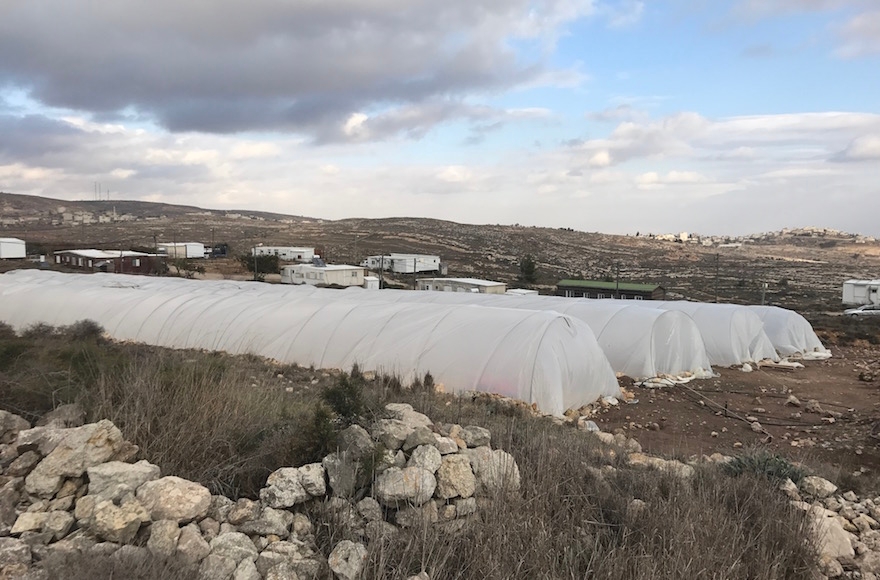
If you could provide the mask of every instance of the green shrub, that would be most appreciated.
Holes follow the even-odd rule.
[[[724,465],[724,471],[730,475],[737,477],[747,473],[765,477],[774,480],[782,480],[789,479],[798,484],[806,475],[804,471],[783,457],[762,450],[757,451],[737,456],[731,461]]]
[[[362,414],[364,409],[363,388],[363,381],[353,376],[349,377],[343,374],[339,378],[336,384],[328,388],[323,392],[322,397],[343,423],[350,426]]]

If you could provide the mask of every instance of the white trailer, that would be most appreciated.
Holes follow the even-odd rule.
[[[880,279],[872,280],[848,280],[843,283],[843,292],[842,301],[844,305],[851,305],[853,306],[871,304],[880,304]]]
[[[157,250],[159,254],[163,254],[169,258],[173,259],[182,258],[205,258],[205,244],[194,242],[183,242],[171,243],[163,242],[157,244]]]
[[[347,265],[328,265],[322,266],[307,264],[285,266],[281,270],[281,282],[288,284],[303,284],[315,286],[365,286],[364,269],[360,267]]]
[[[389,271],[400,274],[427,272],[439,272],[441,268],[440,257],[435,255],[391,253],[387,255],[381,255],[369,256],[362,262],[362,266],[375,271],[382,270]]]
[[[295,261],[307,263],[311,262],[315,255],[315,247],[294,247],[272,246],[257,246],[251,249],[251,255],[264,256],[276,256],[283,261]]]
[[[0,259],[22,259],[26,257],[26,245],[25,241],[17,238],[0,238]]]

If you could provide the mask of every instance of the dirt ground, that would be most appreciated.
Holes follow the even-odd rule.
[[[652,389],[635,386],[625,378],[623,386],[635,398],[602,411],[595,420],[603,431],[625,430],[639,441],[646,452],[686,457],[717,452],[732,454],[739,448],[761,446],[797,461],[819,462],[838,467],[843,471],[880,474],[880,347],[862,341],[855,346],[830,346],[833,358],[823,361],[802,361],[805,368],[792,370],[764,367],[748,372],[735,368],[716,369],[717,378],[690,381],[687,385]],[[762,432],[754,431],[749,420],[758,420]]]

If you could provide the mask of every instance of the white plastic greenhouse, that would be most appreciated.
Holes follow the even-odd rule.
[[[712,374],[710,362],[700,331],[688,315],[680,312],[636,307],[621,301],[592,301],[540,296],[520,296],[418,291],[386,290],[379,292],[368,292],[353,288],[342,291],[312,288],[305,292],[339,299],[378,302],[405,302],[466,305],[470,304],[488,307],[559,312],[587,322],[614,370],[638,380],[662,375],[707,377]],[[300,292],[299,288],[288,287],[292,293]]]
[[[807,360],[818,360],[830,358],[831,354],[821,342],[808,321],[798,313],[787,309],[771,306],[760,306],[756,305],[748,307],[762,319],[765,331],[778,353],[784,357],[799,356]]]
[[[765,332],[760,317],[747,306],[681,301],[646,301],[632,301],[639,306],[681,311],[689,315],[699,327],[712,365],[731,366],[768,359],[778,362],[779,358],[771,341]]]
[[[19,270],[0,276],[0,319],[20,330],[35,323],[66,325],[84,319],[95,320],[114,338],[174,348],[195,348],[261,355],[278,361],[316,367],[347,369],[356,363],[363,369],[397,374],[407,381],[429,372],[450,391],[475,390],[496,393],[536,404],[543,411],[558,415],[607,395],[620,396],[615,375],[588,325],[579,320],[553,312],[493,308],[344,301],[301,293],[297,296],[279,287],[245,283],[214,282],[104,274],[81,275]]]

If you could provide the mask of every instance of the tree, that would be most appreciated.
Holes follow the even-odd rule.
[[[196,273],[203,275],[205,274],[205,270],[204,266],[195,263],[191,260],[183,258],[178,258],[173,260],[171,264],[177,271],[177,276],[181,276],[190,279],[192,279]]]
[[[530,254],[528,254],[522,258],[520,262],[520,279],[528,283],[535,283],[537,280],[537,272],[535,260]]]
[[[278,256],[272,255],[262,255],[254,257],[253,255],[244,254],[237,257],[239,261],[249,272],[253,273],[256,266],[255,279],[263,281],[267,273],[279,273],[279,260]]]

